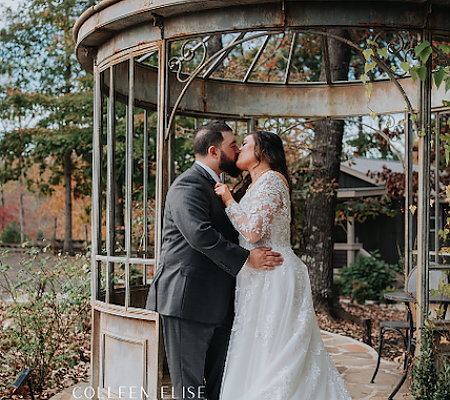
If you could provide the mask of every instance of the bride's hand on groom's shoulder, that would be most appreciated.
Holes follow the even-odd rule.
[[[234,200],[228,187],[228,186],[222,183],[217,183],[215,186],[215,192],[222,200],[226,207],[228,207]]]
[[[259,247],[261,248],[256,248],[250,251],[250,254],[246,264],[249,267],[258,270],[274,270],[276,266],[281,265],[284,261],[280,253],[272,251],[271,252],[271,248],[263,247]]]

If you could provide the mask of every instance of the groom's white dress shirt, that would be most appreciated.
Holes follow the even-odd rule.
[[[214,180],[218,183],[222,182],[221,181],[218,175],[208,166],[201,162],[197,160],[195,162],[208,172]]]

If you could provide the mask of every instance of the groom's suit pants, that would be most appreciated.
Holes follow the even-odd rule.
[[[177,399],[198,399],[219,400],[220,389],[225,362],[232,322],[231,306],[230,311],[224,321],[219,324],[207,324],[175,317],[161,315],[166,353],[173,389]]]

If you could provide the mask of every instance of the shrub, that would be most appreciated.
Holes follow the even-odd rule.
[[[20,235],[20,226],[17,221],[13,220],[12,222],[5,227],[1,233],[1,234],[0,238],[1,242],[11,244],[19,244],[21,236]]]
[[[390,265],[383,261],[378,251],[371,252],[372,257],[366,257],[360,254],[357,258],[355,263],[352,263],[349,267],[345,266],[340,270],[340,277],[342,285],[342,290],[343,294],[351,297],[355,301],[362,303],[366,300],[378,300],[382,299],[383,294],[388,287],[393,285],[395,280],[396,272],[400,270],[398,265]]]
[[[450,400],[450,363],[446,357],[442,357],[442,367],[439,372],[436,367],[436,362],[438,354],[434,341],[435,339],[434,330],[428,320],[422,331],[422,338],[420,350],[420,354],[413,360],[413,364],[411,370],[411,392],[415,400]]]
[[[335,277],[333,278],[332,287],[332,292],[334,296],[338,299],[343,293],[343,283],[340,277]]]
[[[0,254],[0,284],[9,294],[12,300],[6,303],[6,317],[12,321],[9,326],[0,331],[0,356],[3,366],[2,374],[3,380],[0,384],[0,391],[11,385],[21,370],[29,367],[32,371],[31,380],[35,391],[41,392],[50,380],[53,372],[63,367],[71,367],[78,361],[78,354],[89,329],[90,301],[90,276],[87,259],[80,257],[74,259],[60,258],[54,267],[48,261],[49,257],[43,257],[36,248],[28,252],[15,281],[11,280],[8,274],[9,266],[3,263],[8,257],[6,251]]]

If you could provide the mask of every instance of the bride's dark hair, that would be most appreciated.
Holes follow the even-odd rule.
[[[253,137],[255,143],[254,150],[255,159],[260,162],[264,160],[268,163],[271,169],[280,173],[285,177],[289,185],[290,192],[291,190],[291,181],[289,177],[288,172],[285,153],[282,141],[278,135],[268,131],[257,130],[250,133]],[[241,182],[236,185],[234,192],[234,198],[238,201],[243,197],[251,182],[251,175],[248,173]]]

